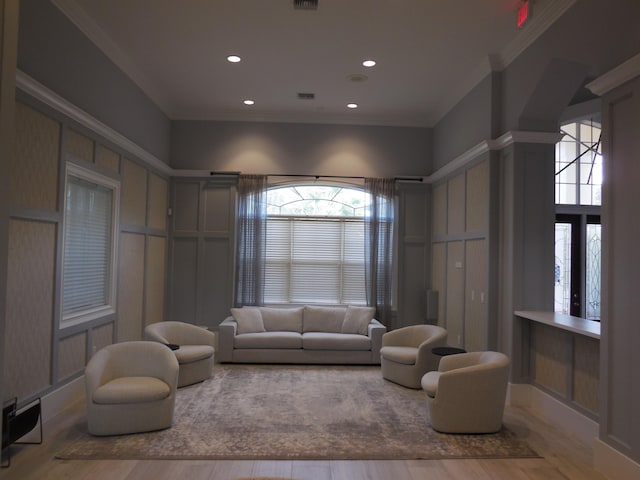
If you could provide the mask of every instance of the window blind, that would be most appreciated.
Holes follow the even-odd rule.
[[[106,305],[109,301],[111,277],[113,191],[106,187],[69,175],[67,178],[66,207],[64,241],[63,310],[63,318]]]
[[[274,216],[267,218],[265,281],[265,303],[366,304],[364,253],[364,219],[354,218],[327,218]]]

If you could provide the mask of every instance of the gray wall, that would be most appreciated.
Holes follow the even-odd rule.
[[[637,245],[640,234],[637,209],[640,204],[640,191],[637,186],[640,176],[640,143],[638,135],[640,128],[640,77],[604,96],[603,115],[603,136],[604,172],[602,225],[603,237],[602,316],[601,357],[600,370],[602,374],[600,414],[601,418],[600,439],[640,462],[640,382],[637,368],[640,363],[640,323],[638,319],[640,304],[638,289],[640,282],[640,250]]]
[[[337,125],[200,121],[172,121],[171,167],[181,169],[197,169],[221,171],[239,171],[243,173],[366,176],[396,176],[409,175],[422,176],[431,172],[431,130],[426,128],[414,128]]]
[[[22,0],[21,4],[18,52],[18,68],[67,100],[117,131],[166,163],[169,163],[170,122],[157,106],[83,34],[49,0]]]

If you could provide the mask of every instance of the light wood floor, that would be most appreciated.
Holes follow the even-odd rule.
[[[84,418],[83,406],[78,406],[44,425],[44,443],[40,445],[18,445],[12,447],[12,460],[10,468],[0,470],[0,480],[51,480],[74,479],[99,480],[177,479],[194,480],[229,480],[243,478],[276,477],[311,480],[377,480],[460,479],[557,480],[561,479],[600,480],[605,478],[591,467],[592,454],[589,448],[564,434],[523,408],[506,407],[505,424],[525,439],[543,458],[536,459],[474,460],[437,460],[333,461],[247,461],[136,460],[120,461],[55,460],[54,455],[66,443],[74,429],[70,427]]]

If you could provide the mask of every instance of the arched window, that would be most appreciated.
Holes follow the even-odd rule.
[[[348,186],[306,184],[271,187],[267,193],[267,227],[265,277],[265,304],[309,303],[322,304],[366,304],[364,215],[369,203],[369,196],[360,188]]]

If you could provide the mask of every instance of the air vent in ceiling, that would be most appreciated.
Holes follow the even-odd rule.
[[[317,10],[318,6],[318,0],[295,0],[293,1],[294,9],[305,10]]]
[[[312,100],[315,98],[315,94],[313,93],[298,93],[297,95],[298,99],[307,100]]]

